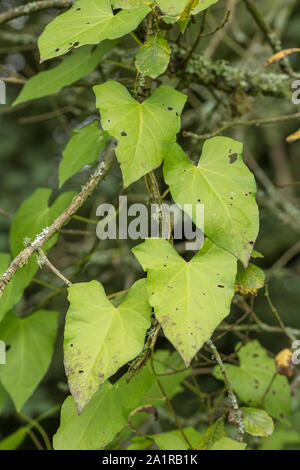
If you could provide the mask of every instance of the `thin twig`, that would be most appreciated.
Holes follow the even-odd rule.
[[[207,343],[211,350],[220,368],[222,374],[224,378],[228,393],[231,402],[234,409],[237,410],[239,407],[237,399],[233,391],[231,382],[229,378],[227,373],[220,355],[217,350],[217,349],[210,339],[209,341],[208,339]]]
[[[209,341],[208,339],[207,344],[210,348],[219,366],[224,379],[228,394],[234,411],[234,415],[235,423],[237,424],[239,433],[239,440],[241,440],[243,435],[245,431],[244,423],[242,418],[242,414],[239,408],[238,401],[233,391],[232,385],[224,365],[221,357],[217,349],[210,339]]]
[[[291,343],[293,343],[294,339],[287,330],[277,310],[273,304],[271,300],[269,295],[269,291],[268,284],[266,284],[265,287],[265,296],[270,307],[270,308],[274,314],[280,326],[285,334],[288,338]]]
[[[73,284],[55,267],[50,261],[47,257],[42,249],[43,248],[38,248],[38,250],[37,250],[39,254],[40,262],[43,265],[45,265],[59,278],[69,287]]]
[[[199,135],[191,132],[185,131],[182,133],[184,137],[191,137],[200,140],[202,140],[213,137],[220,134],[229,129],[236,126],[257,126],[271,124],[275,124],[281,122],[292,120],[300,118],[300,112],[293,114],[262,119],[244,120],[237,120],[229,122],[212,132],[210,133]]]
[[[18,415],[19,415],[21,419],[30,424],[30,425],[38,430],[43,439],[47,450],[52,450],[52,447],[51,442],[46,432],[42,426],[35,420],[26,416],[19,412]]]
[[[267,275],[269,277],[273,276],[275,272],[287,265],[287,263],[300,253],[300,241],[298,241],[284,253],[283,254],[271,267],[268,271]]]
[[[201,39],[213,35],[223,28],[229,20],[230,14],[231,12],[228,10],[221,24],[217,26],[214,30],[204,33],[205,22],[207,11],[208,10],[204,10],[201,24],[199,33],[196,40],[186,58],[184,62],[183,66],[189,61],[199,44]]]
[[[171,402],[168,397],[164,388],[156,373],[155,367],[154,364],[154,347],[153,345],[151,352],[151,365],[153,372],[153,373],[156,377],[157,381],[157,383],[161,391],[161,392],[165,399],[170,412],[174,418],[175,421],[179,431],[181,434],[184,440],[187,444],[189,448],[189,449],[193,449],[193,447],[186,435],[180,423],[175,410]]]
[[[4,12],[0,14],[0,24],[4,23],[13,19],[28,15],[29,14],[47,9],[55,8],[64,9],[69,7],[73,4],[73,0],[47,0],[42,1],[38,1],[29,3],[25,5],[20,6]]]
[[[0,215],[5,216],[3,217],[11,218],[9,219],[13,218],[13,215],[0,208]]]
[[[272,386],[274,382],[274,381],[278,374],[277,371],[275,371],[268,385],[266,390],[263,395],[259,401],[258,405],[257,406],[259,409],[262,406],[264,401]]]
[[[244,0],[246,7],[253,18],[264,35],[266,39],[274,53],[278,52],[282,50],[282,46],[281,41],[274,31],[272,29],[265,20],[263,16],[252,0]],[[280,65],[283,70],[287,73],[292,76],[293,75],[293,71],[291,67],[287,58],[283,59],[280,64]]]

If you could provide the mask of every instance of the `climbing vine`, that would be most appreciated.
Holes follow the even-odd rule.
[[[86,450],[128,448],[242,450],[272,436],[275,425],[289,425],[291,407],[292,347],[300,332],[285,326],[266,289],[266,296],[277,323],[267,325],[255,313],[254,298],[265,283],[265,275],[258,264],[263,255],[254,249],[260,229],[256,177],[266,185],[266,191],[274,203],[273,187],[250,158],[245,164],[243,142],[220,135],[236,125],[248,126],[295,119],[300,113],[253,122],[239,119],[250,96],[271,96],[275,99],[289,99],[293,72],[286,55],[272,59],[269,66],[280,61],[281,72],[257,71],[247,72],[228,63],[196,53],[203,38],[214,36],[225,28],[231,16],[219,0],[77,0],[37,2],[0,14],[0,23],[50,7],[64,9],[45,28],[37,43],[42,66],[52,59],[54,64],[28,79],[11,106],[17,110],[26,103],[65,91],[76,92],[76,82],[89,87],[87,120],[71,133],[60,160],[58,171],[59,196],[46,188],[38,188],[22,203],[11,222],[9,240],[11,254],[0,253],[0,339],[6,347],[6,364],[0,365],[0,410],[10,398],[19,416],[45,375],[52,359],[59,327],[58,316],[66,311],[63,327],[63,362],[66,379],[64,386],[66,397],[60,408],[60,424],[51,443],[38,424],[43,418],[31,419],[14,433],[0,441],[0,448],[18,448],[28,434],[42,434],[45,448]],[[89,252],[71,268],[63,272],[47,256],[55,251],[60,236],[80,235],[80,230],[67,227],[74,221],[96,228],[95,211],[92,220],[76,213],[88,202],[96,198],[109,175],[117,169],[119,194],[135,197],[137,184],[149,193],[148,200],[158,206],[158,222],[168,224],[168,237],[149,236],[130,244],[130,263],[136,265],[135,276],[121,291],[111,292],[97,274],[83,281],[81,274],[98,249],[97,238]],[[200,135],[182,126],[182,114],[197,92],[195,82],[220,101],[223,93],[230,93],[233,118],[208,134]],[[175,240],[175,221],[165,213],[172,202],[203,236],[202,245],[190,252]],[[182,425],[172,401],[184,388],[193,393],[207,416],[200,424],[190,419],[188,425]],[[38,273],[47,269],[58,282],[49,293],[20,315],[15,308],[34,282],[47,289],[47,282],[38,279]],[[281,334],[287,343],[284,351],[274,359],[254,334],[261,331]],[[243,2],[263,31],[275,54],[282,49],[258,14],[254,1]],[[289,203],[274,201],[281,205],[280,214],[299,233],[298,210]],[[238,340],[230,354],[219,352],[220,338],[230,332],[236,332]],[[88,166],[91,173],[81,188],[69,190],[68,182]],[[148,420],[169,420],[168,430],[157,432],[143,424]],[[49,303],[67,293],[68,306],[63,311],[49,310]],[[204,23],[216,6],[223,12],[220,23],[211,28]],[[95,72],[101,64],[121,70],[123,74],[104,74],[100,80]],[[183,40],[202,14],[195,42],[188,45]],[[204,390],[198,378],[207,373],[218,392]],[[238,307],[239,315],[231,325],[226,322],[233,304]],[[123,41],[129,41],[126,58],[122,51]],[[196,206],[202,206],[202,218],[197,217]],[[119,205],[112,218],[123,210]]]

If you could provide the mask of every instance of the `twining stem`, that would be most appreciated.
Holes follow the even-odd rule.
[[[22,420],[28,423],[33,427],[39,432],[43,439],[47,450],[52,450],[52,447],[51,442],[46,432],[42,426],[35,420],[26,416],[19,412],[18,414]]]
[[[259,409],[262,406],[264,401],[272,386],[277,375],[278,375],[277,371],[275,371],[268,385],[266,390],[260,400],[257,406]]]
[[[293,343],[294,339],[287,330],[277,310],[270,299],[268,283],[265,286],[265,296],[270,307],[270,308],[274,314],[282,330],[288,338],[291,343]]]
[[[205,38],[215,34],[217,32],[224,27],[227,23],[229,19],[230,15],[230,10],[228,10],[221,24],[217,26],[214,30],[204,33],[204,31],[206,16],[208,10],[204,10],[202,18],[202,20],[199,33],[196,40],[184,61],[183,66],[188,63],[188,62],[192,56],[198,46],[200,42],[201,38]]]
[[[231,382],[229,378],[225,368],[221,357],[217,349],[210,339],[209,341],[208,339],[207,344],[210,348],[219,366],[224,379],[227,390],[232,406],[235,411],[235,421],[238,426],[239,435],[238,438],[240,441],[245,431],[244,424],[242,417],[242,414],[239,408],[238,401],[233,391]]]
[[[151,365],[153,372],[156,377],[157,381],[157,383],[164,397],[170,412],[174,418],[175,421],[179,431],[181,434],[184,440],[187,444],[189,448],[189,449],[193,449],[193,447],[186,435],[180,423],[174,408],[166,393],[166,392],[161,382],[156,373],[155,367],[154,364],[154,345],[151,350]]]
[[[233,391],[232,387],[231,382],[228,376],[222,360],[221,357],[218,352],[217,349],[210,339],[209,341],[208,339],[207,343],[211,350],[220,368],[222,374],[224,378],[228,393],[231,402],[234,409],[237,410],[239,407],[237,399]]]

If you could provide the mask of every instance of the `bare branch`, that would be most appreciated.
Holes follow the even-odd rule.
[[[70,7],[73,3],[73,0],[45,0],[43,1],[38,1],[29,3],[25,5],[20,6],[4,12],[4,13],[0,14],[0,24],[4,23],[13,19],[17,18],[39,11],[52,8],[57,8],[62,9]]]
[[[231,65],[227,62],[223,60],[213,60],[203,55],[194,54],[189,61],[186,68],[187,77],[190,82],[201,83],[206,86],[212,86],[226,93],[230,93],[240,89],[250,96],[264,95],[265,96],[271,96],[279,98],[291,98],[291,91],[292,79],[288,74],[280,73],[263,73],[259,71],[249,71],[240,69]],[[182,50],[178,54],[183,55]]]
[[[43,247],[47,241],[65,225],[76,211],[80,208],[87,199],[94,191],[110,170],[116,161],[114,152],[109,150],[95,170],[82,190],[73,199],[71,203],[65,211],[48,227],[44,228],[42,232],[36,236],[35,240],[28,246],[14,259],[9,267],[0,280],[0,298],[2,295],[5,288],[13,277],[17,270],[27,264],[29,259],[33,253]]]

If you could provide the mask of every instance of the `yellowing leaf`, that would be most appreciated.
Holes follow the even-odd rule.
[[[235,291],[243,295],[257,295],[257,291],[264,286],[265,275],[263,271],[257,266],[250,262],[246,269],[239,261],[238,264],[238,270],[236,280]]]
[[[300,129],[298,130],[294,133],[290,135],[286,138],[286,140],[288,143],[292,143],[300,139]]]
[[[166,40],[161,36],[155,34],[141,47],[137,55],[136,60],[136,68],[140,74],[154,78],[164,73],[168,66],[171,52],[171,50]]]
[[[263,410],[255,408],[245,407],[241,407],[242,416],[246,432],[251,435],[256,436],[271,436],[274,430],[274,424],[272,418]]]
[[[273,64],[278,62],[288,56],[296,52],[300,52],[300,48],[289,48],[291,49],[286,49],[278,52],[270,57],[266,63],[266,66],[269,66]]]
[[[191,14],[195,15],[211,6],[219,0],[156,0],[156,2],[164,14],[163,20],[167,23],[173,23],[176,21],[182,22],[186,21]]]
[[[275,363],[277,368],[278,373],[285,376],[290,377],[292,376],[293,369],[292,358],[293,352],[289,349],[284,349],[278,353],[275,359]]]

